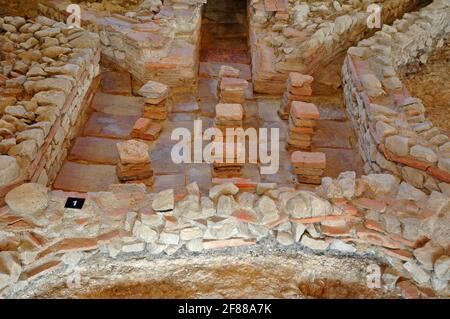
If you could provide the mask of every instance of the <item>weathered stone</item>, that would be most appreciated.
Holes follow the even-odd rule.
[[[158,238],[158,232],[151,228],[150,226],[146,225],[140,221],[137,220],[134,225],[133,230],[133,235],[138,238],[146,242],[150,243],[155,242]]]
[[[371,174],[362,177],[362,180],[367,184],[371,191],[378,195],[386,195],[390,194],[395,193],[399,183],[398,180],[395,176],[388,174]]]
[[[425,284],[429,282],[430,278],[430,276],[428,272],[427,272],[418,265],[415,261],[411,260],[411,261],[406,262],[403,266],[410,274],[415,281],[420,284]]]
[[[27,183],[19,186],[10,191],[5,197],[5,201],[12,210],[22,214],[27,215],[34,214],[43,210],[48,206],[48,201],[47,188],[40,184],[32,183]]]
[[[60,91],[56,91],[55,90],[51,91],[41,91],[34,95],[32,100],[37,102],[38,105],[53,105],[57,107],[59,108],[57,109],[62,109],[66,100],[66,97],[64,93]]]
[[[70,41],[69,40],[69,45],[74,48],[84,49],[85,48],[98,48],[100,45],[100,39],[98,35],[94,33],[89,32],[83,32],[82,35]]]
[[[442,170],[450,173],[450,158],[442,157],[439,160],[438,164],[438,168]]]
[[[18,179],[21,175],[21,171],[19,165],[14,157],[8,156],[0,155],[0,185],[3,185],[8,184]]]
[[[305,246],[311,249],[316,250],[325,250],[327,249],[329,245],[330,244],[323,240],[314,239],[304,235],[301,240],[300,243]]]
[[[404,199],[408,200],[419,201],[424,201],[427,199],[427,195],[425,193],[409,184],[405,182],[402,182],[399,187],[396,199],[400,200]]]
[[[66,54],[72,51],[70,48],[68,48],[57,46],[52,46],[41,50],[42,55],[50,58],[56,58],[60,56],[61,55]]]
[[[297,196],[287,201],[285,209],[286,213],[295,218],[306,218],[311,217],[311,208],[301,196]]]
[[[45,137],[43,132],[41,129],[35,128],[37,129],[31,129],[20,132],[16,134],[16,141],[19,143],[23,141],[30,140],[34,140],[39,148],[40,147],[44,144],[44,139]]]
[[[421,145],[414,145],[410,150],[410,155],[416,158],[416,159],[428,162],[433,163],[437,162],[438,158],[436,154],[432,149],[425,147]]]
[[[38,39],[40,39],[44,37],[54,37],[60,33],[62,29],[58,28],[45,28],[47,29],[43,29],[34,33],[34,36]]]
[[[279,212],[275,202],[270,198],[269,197],[264,195],[258,200],[255,207],[256,211],[260,216],[261,223],[264,224],[272,222],[278,219],[279,216]]]
[[[212,216],[216,214],[216,210],[214,206],[214,203],[208,198],[210,197],[202,196],[200,200],[201,213],[204,219],[205,218]]]
[[[34,159],[37,153],[37,143],[33,140],[26,140],[10,148],[8,152],[8,155],[12,156],[16,156],[23,157],[31,161],[32,160]]]
[[[209,193],[209,197],[213,200],[215,200],[219,198],[219,196],[224,195],[234,195],[238,193],[239,192],[239,188],[235,185],[232,183],[223,183],[225,184],[220,184],[215,186],[210,189]]]
[[[22,269],[20,262],[16,253],[8,251],[1,251],[0,254],[0,290],[7,286],[14,283],[18,280],[21,273]]]
[[[332,205],[326,200],[321,198],[314,193],[313,192],[303,191],[299,191],[298,194],[304,199],[311,211],[311,217],[325,216],[331,214],[333,211]]]
[[[165,212],[170,211],[174,209],[174,190],[172,189],[168,189],[158,193],[153,200],[152,205],[152,209],[156,211],[163,212]]]
[[[405,181],[409,183],[413,186],[417,188],[423,188],[425,179],[425,175],[423,171],[413,168],[406,166],[404,166],[401,171],[402,172],[402,176]]]
[[[186,241],[188,241],[199,238],[202,238],[203,234],[204,231],[201,228],[197,227],[187,227],[189,228],[185,228],[180,231],[180,239]]]
[[[67,95],[69,94],[72,88],[72,84],[71,83],[68,79],[58,78],[48,78],[41,80],[37,81],[34,85],[34,88],[35,92],[54,90],[61,91],[65,93]]]
[[[203,250],[203,240],[201,239],[195,239],[191,240],[186,243],[186,247],[189,251],[194,252],[199,252]]]
[[[433,270],[433,266],[436,260],[441,256],[445,254],[445,251],[443,247],[435,245],[430,241],[425,245],[421,248],[415,249],[413,253],[417,260],[422,264],[425,269],[431,271]]]
[[[356,252],[356,248],[350,244],[348,244],[340,240],[337,239],[332,241],[329,247],[330,250],[335,250],[344,253],[352,253]]]
[[[218,200],[216,209],[218,217],[219,216],[231,216],[231,215],[238,207],[238,203],[234,200],[233,196],[227,195],[221,195]]]
[[[394,154],[400,156],[405,156],[409,155],[409,139],[405,137],[397,135],[393,135],[395,136],[390,136],[386,138],[385,142],[386,148]]]
[[[277,241],[281,244],[285,246],[289,246],[293,244],[294,244],[294,239],[291,233],[286,231],[279,231],[277,234]]]
[[[435,274],[439,279],[447,281],[450,280],[450,257],[446,255],[444,255],[440,257],[434,262],[434,272]]]
[[[161,232],[159,236],[158,242],[162,244],[173,245],[178,245],[180,239],[180,235],[176,233],[168,232],[164,232]]]
[[[168,87],[164,84],[158,82],[152,81],[148,81],[145,85],[141,87],[139,91],[137,93],[142,96],[146,98],[151,99],[161,100],[167,98],[168,94]]]
[[[146,143],[136,140],[131,140],[117,143],[117,150],[118,148],[120,162],[123,164],[131,164],[150,163],[150,157],[148,151],[148,146]]]
[[[293,235],[295,242],[298,242],[300,240],[304,233],[306,229],[306,226],[303,224],[296,223],[292,223],[292,229]]]

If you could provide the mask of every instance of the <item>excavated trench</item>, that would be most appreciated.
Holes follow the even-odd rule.
[[[77,277],[72,273],[55,272],[36,281],[24,291],[17,291],[13,297],[28,298],[183,298],[398,298],[397,295],[382,288],[369,288],[366,283],[367,269],[368,265],[377,262],[365,257],[347,257],[327,255],[318,255],[298,250],[280,251],[271,244],[270,247],[259,246],[248,249],[241,249],[197,255],[183,253],[168,257],[136,256],[114,260],[102,255],[93,256],[77,266]],[[74,278],[79,278],[78,283]]]

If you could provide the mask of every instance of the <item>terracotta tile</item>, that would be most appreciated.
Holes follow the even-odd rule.
[[[296,151],[292,153],[291,157],[291,161],[293,165],[293,166],[307,168],[316,168],[321,169],[326,168],[326,156],[324,153],[320,152],[308,152]]]
[[[356,137],[352,126],[350,122],[333,121],[325,120],[319,120],[316,127],[315,132],[313,136],[312,142],[315,147],[332,148],[351,149],[355,147],[356,143]]]
[[[35,267],[23,273],[22,273],[21,277],[28,280],[33,280],[41,276],[49,274],[51,272],[57,268],[61,265],[61,261],[59,260],[51,260]]]
[[[101,112],[112,115],[125,116],[141,116],[144,106],[144,98],[140,97],[115,95],[97,92],[94,96],[90,107],[97,112]]]
[[[83,134],[87,136],[104,137],[108,138],[129,139],[131,134],[132,129],[135,122],[140,118],[137,116],[119,116],[100,113],[94,112],[89,119],[84,129]]]
[[[111,165],[89,164],[82,164],[68,161],[70,162],[65,162],[56,179],[53,186],[54,188],[66,191],[85,192],[95,192],[104,191],[108,189],[110,185],[119,183],[116,174],[116,166]]]
[[[230,238],[232,239],[216,240],[204,240],[203,243],[203,248],[206,249],[222,249],[231,247],[235,247],[252,245],[256,244],[256,240],[254,239],[253,239],[252,239]]]
[[[122,72],[108,71],[101,74],[101,78],[102,90],[105,93],[115,94],[122,95],[131,95],[131,75],[127,72]]]
[[[76,161],[93,163],[102,164],[106,164],[115,165],[118,160],[118,154],[116,144],[124,140],[93,137],[78,137],[75,141],[74,145],[70,151],[68,158],[69,161]]]
[[[384,212],[386,209],[386,203],[380,201],[367,198],[361,198],[354,200],[352,203],[356,206],[362,208],[379,212]]]
[[[43,258],[51,254],[57,254],[69,252],[80,251],[87,251],[96,249],[98,246],[97,240],[89,238],[66,238],[52,245],[43,251],[38,254],[38,258]]]
[[[291,105],[291,116],[298,119],[318,119],[320,118],[320,114],[318,109],[316,105],[315,104],[298,101],[293,101]]]

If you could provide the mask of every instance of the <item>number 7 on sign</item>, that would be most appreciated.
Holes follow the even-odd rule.
[[[75,4],[71,4],[67,6],[66,11],[66,12],[71,13],[67,19],[67,23],[70,29],[71,28],[75,28],[73,27],[81,28],[81,9],[79,5]]]

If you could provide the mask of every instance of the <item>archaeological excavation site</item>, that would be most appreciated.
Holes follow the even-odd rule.
[[[0,297],[7,299],[51,298],[98,299],[124,298],[153,299],[446,299],[450,297],[450,0],[0,0]]]

